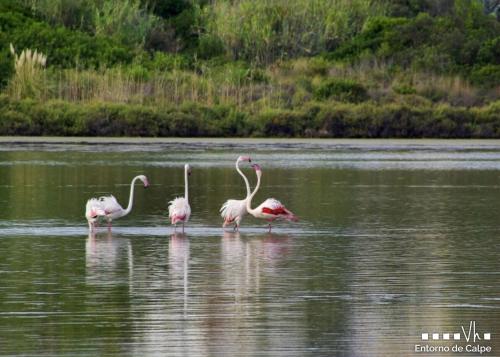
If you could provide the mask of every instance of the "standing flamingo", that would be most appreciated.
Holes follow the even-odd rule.
[[[92,198],[87,201],[86,206],[85,216],[88,222],[90,232],[93,232],[96,224],[98,220],[99,216],[104,216],[104,213],[105,214],[100,201],[96,198]]]
[[[257,177],[257,184],[254,190],[250,196],[246,201],[246,207],[248,212],[255,217],[267,220],[269,223],[269,232],[271,232],[271,222],[277,219],[283,219],[296,222],[299,219],[280,202],[274,198],[270,198],[266,199],[263,203],[254,209],[251,208],[251,202],[253,198],[257,192],[260,186],[262,173],[260,166],[256,164],[251,166],[255,169]]]
[[[247,213],[246,203],[251,193],[249,182],[247,178],[239,168],[239,163],[242,161],[246,161],[251,162],[251,158],[248,156],[239,156],[235,164],[237,172],[241,175],[245,183],[247,192],[246,198],[242,200],[230,199],[226,201],[220,209],[221,215],[224,220],[223,227],[225,227],[232,223],[235,223],[234,231],[238,231],[241,222],[243,218]]]
[[[140,179],[143,183],[145,188],[149,187],[149,183],[147,177],[143,175],[140,175],[133,178],[130,189],[129,202],[127,208],[123,209],[121,205],[117,201],[113,195],[105,196],[100,197],[99,199],[101,206],[104,211],[104,216],[108,222],[108,229],[111,229],[112,220],[125,216],[131,212],[133,204],[134,188],[135,182]]]
[[[168,211],[169,209],[169,217],[171,220],[171,224],[175,225],[174,231],[176,231],[177,223],[182,222],[182,231],[184,234],[184,227],[185,223],[189,220],[191,213],[191,209],[188,200],[188,178],[191,174],[191,169],[188,163],[184,166],[185,182],[185,193],[184,197],[178,197],[173,200],[169,202]]]

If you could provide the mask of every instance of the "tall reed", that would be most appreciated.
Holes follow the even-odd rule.
[[[231,76],[231,70],[224,71],[206,70],[202,73],[175,69],[169,72],[152,72],[148,79],[136,77],[124,68],[118,67],[112,69],[94,70],[83,70],[71,69],[59,71],[52,78],[50,98],[74,102],[90,102],[99,101],[153,105],[181,104],[187,102],[196,102],[201,104],[212,105],[220,104],[237,106],[238,108],[258,106],[260,100],[269,105],[279,106],[280,98],[275,96],[277,90],[272,85],[258,82],[238,80]]]
[[[236,0],[232,1],[214,0],[210,7],[206,7],[203,14],[208,32],[220,38],[235,59],[242,58],[260,63],[269,63],[281,58],[292,58],[304,55],[312,55],[335,47],[340,42],[360,31],[368,17],[384,14],[385,8],[380,1],[368,0]]]
[[[11,54],[14,56],[14,62],[15,74],[11,79],[8,86],[8,90],[11,96],[17,99],[20,99],[28,97],[35,98],[41,98],[46,91],[46,82],[45,69],[47,58],[44,54],[36,50],[32,51],[31,49],[23,49],[19,55],[17,53],[12,43],[11,42],[10,47]]]

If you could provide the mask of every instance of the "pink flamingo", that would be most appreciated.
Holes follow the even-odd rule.
[[[171,220],[171,224],[175,225],[174,231],[176,231],[177,223],[182,222],[182,231],[184,234],[184,227],[185,223],[189,220],[191,213],[191,209],[188,200],[188,178],[191,174],[191,170],[190,166],[186,163],[184,172],[185,176],[185,193],[184,197],[178,197],[173,200],[169,202],[168,211],[169,209],[169,217]]]
[[[257,192],[260,187],[262,172],[260,166],[256,164],[251,166],[255,169],[257,177],[257,184],[254,190],[251,194],[246,201],[246,207],[248,212],[255,217],[267,220],[269,223],[269,232],[271,232],[271,222],[277,219],[283,219],[296,222],[298,221],[298,217],[296,216],[290,211],[280,202],[274,198],[270,198],[266,199],[263,203],[254,209],[251,208],[251,203],[253,198]]]
[[[96,198],[92,198],[87,201],[86,206],[85,216],[88,222],[90,232],[93,232],[96,225],[98,221],[99,216],[104,216],[105,214],[100,201]]]
[[[243,161],[251,162],[251,158],[248,156],[239,156],[235,164],[237,172],[241,175],[245,183],[247,192],[246,198],[242,200],[230,199],[226,201],[220,209],[221,215],[224,219],[223,228],[231,224],[231,223],[235,223],[234,231],[238,231],[241,222],[243,218],[247,213],[246,202],[250,196],[251,192],[249,182],[247,178],[239,168],[239,163]]]
[[[114,219],[120,218],[125,216],[131,212],[133,204],[134,188],[135,182],[140,179],[143,183],[145,188],[149,187],[149,183],[147,177],[143,175],[140,175],[133,178],[130,189],[129,202],[127,208],[123,209],[121,205],[117,201],[113,195],[105,196],[100,197],[99,200],[101,204],[101,207],[104,211],[104,216],[108,222],[108,229],[111,229],[112,221]]]

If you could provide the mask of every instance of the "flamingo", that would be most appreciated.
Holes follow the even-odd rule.
[[[220,209],[221,215],[224,220],[223,227],[225,227],[232,223],[235,223],[234,231],[238,231],[241,222],[244,216],[247,214],[246,203],[251,193],[249,182],[247,178],[239,168],[239,163],[243,161],[251,162],[251,158],[248,156],[239,156],[235,164],[237,172],[241,175],[245,183],[247,192],[246,198],[242,200],[230,199],[226,201]]]
[[[189,220],[191,213],[191,209],[188,200],[188,178],[191,174],[191,168],[189,164],[185,164],[184,168],[185,184],[185,193],[184,197],[178,197],[173,200],[169,202],[168,211],[169,209],[169,217],[173,226],[174,224],[174,231],[176,231],[177,223],[182,222],[182,233],[184,233],[184,227],[185,223]]]
[[[86,206],[85,216],[88,222],[89,226],[89,231],[92,232],[94,231],[94,228],[98,220],[99,216],[103,216],[105,214],[100,201],[96,198],[92,198],[87,201]]]
[[[147,177],[143,175],[138,175],[132,179],[131,184],[130,190],[129,201],[127,208],[123,209],[121,205],[117,201],[113,195],[105,196],[100,197],[99,200],[101,204],[101,207],[104,211],[103,217],[104,216],[108,222],[108,229],[111,229],[112,221],[114,219],[120,218],[125,216],[131,212],[133,204],[134,188],[135,182],[140,179],[143,183],[145,188],[149,187],[149,183]]]
[[[274,198],[270,198],[266,199],[263,203],[254,209],[251,208],[251,203],[253,198],[257,192],[260,186],[262,173],[260,166],[256,164],[254,164],[251,166],[255,169],[257,177],[257,184],[254,190],[251,194],[246,201],[246,208],[248,212],[255,217],[267,220],[269,223],[269,232],[271,232],[271,222],[277,219],[284,219],[290,221],[297,222],[299,218],[290,211],[280,202]]]

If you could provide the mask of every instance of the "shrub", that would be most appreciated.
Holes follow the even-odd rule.
[[[103,2],[102,6],[95,8],[95,31],[97,35],[106,36],[118,39],[122,43],[138,48],[143,46],[146,38],[150,32],[159,22],[157,17],[149,13],[146,9],[141,6],[140,0],[109,0]]]
[[[31,100],[14,101],[5,96],[0,96],[0,135],[54,135],[119,136],[252,136],[297,137],[311,136],[320,137],[456,137],[483,137],[500,138],[500,101],[481,108],[451,107],[447,105],[416,107],[405,104],[390,104],[382,106],[367,102],[358,104],[346,103],[308,103],[301,111],[266,109],[252,115],[228,106],[217,106],[207,107],[192,103],[179,106],[162,107],[103,103],[75,104],[59,101],[38,102]]]
[[[500,36],[495,38],[484,42],[481,46],[478,52],[478,61],[483,64],[487,64],[488,63],[493,64],[500,65]]]
[[[303,113],[295,111],[279,110],[274,110],[268,109],[261,113],[256,120],[257,122],[256,134],[260,136],[287,137],[301,136],[304,132],[308,125],[308,122]]]
[[[7,84],[9,79],[12,75],[14,72],[14,68],[12,56],[10,54],[9,50],[6,48],[2,48],[4,49],[0,49],[0,89],[1,89]],[[0,37],[2,36],[0,32]]]
[[[0,14],[0,24],[4,18],[6,22],[2,25],[3,34],[0,30],[0,48],[5,49],[9,43],[13,43],[19,48],[32,48],[45,53],[49,59],[48,65],[65,68],[69,68],[77,66],[87,68],[97,68],[103,66],[109,67],[117,64],[130,63],[134,55],[129,48],[120,44],[115,40],[98,36],[93,36],[80,31],[71,30],[61,26],[51,26],[46,23],[36,21],[20,13],[9,13]]]
[[[178,54],[174,54],[161,52],[155,52],[152,59],[146,62],[145,64],[149,70],[159,71],[160,72],[167,71],[171,71],[174,69],[187,69],[190,65],[189,60],[186,56]]]
[[[417,90],[413,87],[410,85],[403,84],[399,85],[396,85],[392,87],[392,89],[395,93],[403,95],[417,94]]]
[[[32,131],[32,123],[29,114],[22,112],[14,110],[1,110],[0,129],[1,135],[31,135]]]
[[[368,99],[367,91],[362,85],[352,80],[346,79],[330,79],[323,82],[314,90],[314,94],[317,99],[332,99],[340,101],[351,102],[361,102]]]
[[[472,71],[471,78],[472,81],[477,84],[486,87],[494,87],[500,85],[500,65],[488,65],[476,68]]]
[[[148,8],[152,10],[154,14],[158,16],[166,19],[177,16],[182,12],[191,7],[191,3],[187,0],[144,0]]]
[[[217,36],[209,34],[204,34],[199,38],[198,42],[198,46],[196,52],[200,59],[208,59],[219,56],[224,55],[225,51],[224,43]]]
[[[394,30],[399,26],[408,23],[408,20],[403,18],[390,18],[381,16],[368,19],[361,32],[349,41],[339,47],[334,51],[328,54],[327,57],[331,59],[346,59],[353,60],[357,58],[362,54],[366,52],[374,53],[383,43],[388,33],[398,33]]]
[[[89,31],[93,29],[93,1],[83,0],[20,0],[19,3],[23,3],[31,13],[55,26],[62,25],[69,28],[78,29]]]

